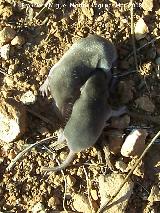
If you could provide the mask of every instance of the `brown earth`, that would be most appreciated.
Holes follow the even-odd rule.
[[[56,1],[42,13],[38,18],[34,16],[42,9],[35,6],[27,1],[2,0],[0,3],[0,30],[7,26],[11,27],[16,31],[16,35],[22,36],[24,40],[21,45],[11,45],[10,57],[6,60],[0,57],[0,84],[1,88],[0,93],[1,103],[6,102],[10,99],[14,99],[19,102],[22,95],[30,89],[37,98],[36,102],[29,107],[39,114],[44,116],[50,120],[52,124],[48,123],[27,111],[27,130],[23,136],[12,143],[8,143],[0,142],[0,208],[1,212],[55,212],[64,211],[63,201],[65,188],[65,181],[67,181],[67,186],[65,204],[65,208],[69,211],[74,211],[73,206],[73,202],[75,194],[88,195],[88,189],[87,178],[88,178],[91,194],[94,192],[92,199],[92,204],[96,212],[100,204],[100,199],[98,191],[98,175],[104,173],[104,171],[97,156],[98,151],[94,147],[78,155],[74,162],[81,166],[72,166],[65,170],[64,175],[60,172],[54,173],[45,173],[41,171],[41,166],[57,165],[55,159],[60,155],[60,159],[64,160],[68,149],[63,149],[63,152],[52,152],[48,151],[49,143],[37,147],[23,157],[10,172],[6,172],[5,169],[14,157],[28,144],[33,143],[40,139],[51,136],[59,124],[52,110],[51,99],[44,98],[40,95],[39,88],[44,81],[51,67],[56,63],[75,41],[90,34],[97,34],[112,41],[116,46],[118,53],[118,60],[117,69],[113,70],[116,74],[124,74],[125,72],[135,70],[135,66],[133,54],[133,48],[131,36],[129,1],[121,1],[121,4],[115,4],[114,1],[93,1],[88,0],[84,1],[88,6],[86,9],[79,5],[83,1]],[[160,53],[160,44],[158,39],[150,44],[147,43],[160,35],[160,11],[158,1],[154,1],[154,6],[151,11],[145,11],[141,5],[142,1],[136,1],[140,3],[134,4],[134,19],[135,23],[141,16],[148,27],[149,31],[143,39],[136,41],[136,45],[137,49],[145,44],[146,46],[137,52],[138,63],[141,67],[140,71],[125,76],[118,85],[117,93],[112,101],[115,106],[126,104],[131,111],[138,112],[142,116],[146,115],[144,119],[131,117],[130,125],[136,125],[150,127],[148,139],[152,138],[159,128],[159,106],[160,102],[159,71],[157,63]],[[145,158],[144,163],[144,173],[143,177],[134,176],[134,180],[135,186],[127,208],[126,212],[160,212],[160,204],[158,199],[155,203],[147,200],[153,185],[159,185],[160,177],[159,173],[160,161],[160,157],[157,153],[160,148],[157,143]],[[40,207],[40,211],[32,209],[39,202],[41,203]],[[155,122],[147,116],[157,119]],[[123,159],[127,164],[129,159]],[[84,170],[86,170],[88,177],[86,177]],[[83,166],[87,161],[88,165]],[[144,100],[146,96],[150,98]],[[119,156],[113,157],[118,159]],[[1,104],[0,108],[4,108]],[[111,172],[108,168],[107,172]]]

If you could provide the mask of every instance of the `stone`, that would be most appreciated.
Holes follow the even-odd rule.
[[[11,41],[11,45],[16,46],[17,45],[18,46],[22,46],[25,42],[25,41],[24,37],[20,36],[15,36],[13,40]]]
[[[148,112],[153,113],[155,110],[155,106],[148,96],[145,95],[135,100],[135,102],[138,108],[140,108],[145,111]]]
[[[67,186],[72,187],[75,185],[76,181],[76,179],[71,175],[67,175],[66,179],[67,185]]]
[[[148,27],[142,18],[140,18],[137,22],[135,28],[135,37],[138,41],[139,40],[143,38],[145,38],[145,37],[149,31],[148,28]]]
[[[121,154],[125,157],[138,156],[144,151],[145,147],[145,141],[148,134],[146,130],[144,129],[135,129],[137,130],[133,130],[126,138],[122,146],[121,150]]]
[[[91,195],[91,197],[92,197],[94,201],[95,199],[95,201],[99,199],[98,196],[97,190],[95,189],[91,189],[91,193],[90,191]]]
[[[30,105],[35,103],[37,99],[37,98],[33,93],[32,91],[28,91],[22,95],[20,99],[21,102],[26,105]]]
[[[11,41],[15,36],[16,35],[16,31],[14,29],[10,27],[4,27],[3,30],[0,31],[0,46],[2,46],[2,45],[7,43]]]
[[[126,172],[127,166],[122,160],[118,160],[117,162],[116,160],[115,167],[122,172]]]
[[[40,202],[36,203],[32,208],[32,213],[46,213],[46,211],[44,205]]]
[[[26,112],[24,107],[17,102],[14,102],[10,104],[3,101],[1,101],[0,116],[0,140],[1,140],[7,143],[14,141],[17,138],[21,136],[25,132],[26,128]]]
[[[141,5],[142,8],[146,11],[152,11],[153,7],[153,0],[143,0],[142,4]]]
[[[153,185],[149,196],[148,199],[148,201],[153,202],[151,203],[155,202],[159,202],[160,200],[160,187],[157,185]]]
[[[111,173],[113,174],[104,175],[100,175],[98,179],[99,181],[99,185],[100,201],[102,207],[114,194],[117,191],[124,180],[125,176],[121,174],[117,174]],[[127,207],[128,202],[133,190],[134,183],[129,179],[122,188],[116,197],[113,201],[113,202],[117,202],[115,204],[105,211],[103,212],[106,213],[114,213],[112,212],[120,213],[124,213]]]
[[[13,15],[13,11],[11,6],[7,5],[9,6],[5,5],[4,7],[3,3],[1,6],[0,4],[0,17],[1,15],[4,21],[6,19]]]
[[[18,66],[16,65],[18,64],[11,64],[10,66],[9,64],[8,73],[10,75],[12,75],[16,70]]]
[[[124,140],[123,137],[124,139],[124,133],[122,131],[116,130],[109,130],[106,135],[107,135],[109,143],[109,149],[112,154],[117,155],[119,153],[120,153],[121,148]]]
[[[61,204],[61,203],[58,197],[52,196],[48,201],[48,206],[52,208],[56,207],[56,206]]]
[[[3,59],[8,60],[10,56],[10,45],[8,44],[5,45],[0,48],[0,55]]]
[[[89,202],[88,198],[84,195],[76,194],[73,196],[73,206],[76,211],[79,212],[92,213],[92,212]]]

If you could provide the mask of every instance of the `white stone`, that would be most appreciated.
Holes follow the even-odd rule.
[[[37,98],[33,93],[32,91],[28,91],[22,95],[20,99],[23,104],[27,105],[34,104],[36,102]]]
[[[19,45],[20,46],[24,44],[25,40],[22,36],[17,36],[11,41],[11,45],[16,46],[14,45]]]
[[[13,106],[4,103],[3,106],[3,111],[1,108],[0,117],[0,140],[1,140],[7,143],[14,141],[17,137],[23,134],[26,128],[25,129],[26,121],[26,116],[25,111],[23,107],[20,108]]]
[[[5,45],[0,48],[0,55],[3,59],[8,60],[10,55],[10,45],[8,44]]]
[[[145,147],[145,140],[148,134],[146,130],[142,129],[135,129],[137,130],[133,130],[126,138],[121,148],[121,154],[126,157],[135,156],[139,156],[143,151]]]
[[[148,198],[148,201],[153,202],[151,203],[156,202],[160,202],[160,188],[156,185],[154,185],[151,190],[150,194]]]
[[[148,32],[149,32],[148,27],[142,18],[140,18],[137,22],[135,28],[135,36],[137,40],[139,40],[145,37]]]
[[[40,202],[39,202],[35,204],[32,209],[32,213],[45,213],[46,211],[44,205]]]

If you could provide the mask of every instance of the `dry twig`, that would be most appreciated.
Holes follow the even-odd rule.
[[[108,202],[103,206],[102,207],[98,212],[99,213],[103,213],[105,210],[110,208],[111,204],[113,205],[113,203],[111,203],[114,199],[119,193],[122,188],[125,184],[129,178],[140,162],[144,156],[150,148],[155,141],[160,135],[160,131],[159,131],[147,146],[141,155],[138,159],[133,167],[125,178],[123,182],[119,187],[118,189]]]
[[[88,175],[86,170],[84,166],[83,165],[83,169],[86,177],[87,184],[88,194],[88,198],[91,209],[92,212],[94,212],[94,210],[92,204],[90,192],[90,187],[91,189],[90,185]]]
[[[65,202],[67,187],[67,181],[63,170],[61,170],[62,176],[63,174],[64,184],[65,184],[64,189],[63,202],[63,208],[66,213],[67,211],[65,207]],[[57,158],[56,161],[60,167],[60,163]]]
[[[54,127],[56,127],[52,124],[54,123],[50,121],[50,120],[36,112],[27,107],[28,108],[26,108],[28,112],[29,112],[33,115],[39,118],[46,123],[47,123],[53,126]]]
[[[141,47],[137,48],[137,52],[138,52],[144,48],[150,45],[151,43],[152,45],[155,41],[160,39],[160,36],[157,37],[152,39],[143,45]],[[127,57],[126,59],[129,59],[133,54],[133,52],[131,52]]]
[[[0,68],[0,73],[2,73],[4,75],[9,75],[4,71],[2,71],[4,70]]]
[[[33,147],[45,142],[48,140],[55,138],[55,136],[51,136],[51,137],[46,138],[36,142],[30,145],[19,153],[11,162],[6,169],[7,172],[11,170],[14,166],[17,161],[22,158],[22,157],[26,152],[30,151]]]

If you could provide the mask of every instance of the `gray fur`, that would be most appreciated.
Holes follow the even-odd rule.
[[[119,116],[127,111],[124,107],[116,111],[112,110],[107,101],[108,93],[107,82],[107,78],[104,72],[98,70],[89,78],[83,87],[80,97],[74,104],[71,116],[66,125],[64,131],[64,135],[67,141],[67,144],[69,148],[70,152],[66,160],[60,166],[53,168],[45,168],[44,171],[57,171],[62,169],[69,165],[73,158],[75,154],[90,147],[94,145],[101,134],[104,127],[105,127],[105,123],[110,117],[115,116]]]
[[[48,90],[50,90],[51,94],[55,101],[56,105],[60,111],[63,117],[65,117],[67,113],[71,111],[72,106],[79,96],[80,94],[80,89],[82,86],[93,73],[95,68],[99,68],[103,71],[108,75],[108,81],[110,80],[111,76],[110,70],[117,57],[115,46],[109,41],[99,36],[95,35],[91,35],[81,39],[74,43],[71,47],[56,64],[52,67],[46,80],[40,89],[43,95],[45,94],[48,95]]]

